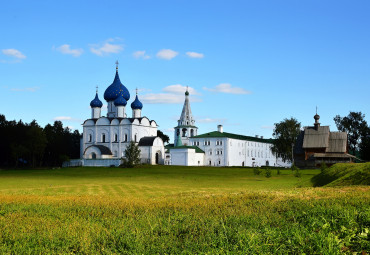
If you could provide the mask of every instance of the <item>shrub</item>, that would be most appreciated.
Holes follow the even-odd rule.
[[[302,177],[301,176],[301,172],[299,170],[299,168],[294,171],[294,176],[298,178]]]
[[[280,169],[277,169],[277,175],[280,175],[281,174]]]
[[[262,171],[261,169],[257,168],[253,168],[253,171],[255,175],[260,175]]]
[[[321,164],[320,169],[322,174],[323,172],[324,174],[324,172],[327,168],[327,166],[325,162],[323,161]]]
[[[299,170],[299,169],[294,163],[291,167],[291,170],[294,171]]]
[[[271,169],[270,168],[266,168],[265,171],[265,176],[266,178],[270,178],[271,176]]]

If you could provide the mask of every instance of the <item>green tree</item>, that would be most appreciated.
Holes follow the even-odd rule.
[[[161,131],[159,130],[157,130],[157,136],[161,138],[162,139],[164,143],[168,143],[170,139],[169,136],[168,136]]]
[[[35,120],[33,120],[28,127],[26,146],[29,150],[30,155],[29,158],[31,162],[32,167],[35,167],[36,165],[41,166],[43,157],[47,142],[45,133],[44,133],[42,128],[39,126]]]
[[[297,119],[292,117],[289,119],[284,119],[283,121],[274,124],[275,126],[273,133],[273,137],[274,137],[272,150],[277,156],[282,158],[284,162],[292,159],[292,144],[294,145],[298,136],[300,132],[301,124]]]
[[[133,167],[138,164],[140,163],[140,154],[141,152],[138,146],[135,142],[131,141],[129,145],[127,147],[125,151],[125,157],[121,159],[123,159],[123,166],[126,167]]]
[[[368,132],[369,128],[365,119],[365,115],[360,112],[350,112],[348,116],[342,117],[338,115],[334,116],[334,120],[339,131],[346,132],[348,135],[348,144],[350,152],[354,155],[360,150],[361,144],[362,139],[366,137]]]

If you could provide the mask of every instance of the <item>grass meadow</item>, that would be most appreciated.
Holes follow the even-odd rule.
[[[7,254],[162,254],[342,254],[365,253],[370,251],[370,187],[365,185],[350,186],[314,187],[311,181],[321,170],[302,170],[299,178],[290,170],[273,170],[270,178],[265,178],[265,170],[259,175],[255,175],[252,168],[229,168],[162,166],[142,166],[133,169],[111,168],[76,168],[32,170],[0,170],[0,254]]]

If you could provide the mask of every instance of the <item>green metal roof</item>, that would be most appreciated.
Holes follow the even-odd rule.
[[[211,132],[195,136],[194,136],[190,138],[229,138],[243,140],[258,142],[267,143],[272,143],[273,141],[273,139],[267,139],[259,138],[248,136],[234,134],[225,132],[214,131],[212,132]]]
[[[196,153],[206,153],[198,147],[196,146],[175,146],[177,147],[168,148],[169,150],[178,149],[184,149],[188,148],[191,149],[195,149]]]

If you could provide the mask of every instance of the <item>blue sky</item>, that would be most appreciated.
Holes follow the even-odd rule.
[[[217,124],[223,124],[226,132],[271,137],[273,125],[285,118],[296,117],[304,126],[313,124],[316,105],[323,125],[330,125],[332,130],[337,130],[332,118],[338,114],[345,117],[350,111],[361,111],[369,122],[370,66],[370,1],[215,1],[149,1],[2,1],[0,11],[0,113],[11,119],[29,122],[35,119],[43,126],[59,118],[67,126],[81,130],[82,121],[91,117],[89,104],[95,95],[95,87],[99,85],[99,95],[102,102],[105,89],[112,83],[115,72],[115,60],[120,61],[119,72],[122,83],[128,88],[131,94],[130,105],[134,98],[135,88],[139,88],[139,97],[144,104],[143,115],[156,120],[162,130],[173,139],[173,129],[181,113],[184,97],[184,87],[189,86],[193,112],[200,133],[216,130]]]

